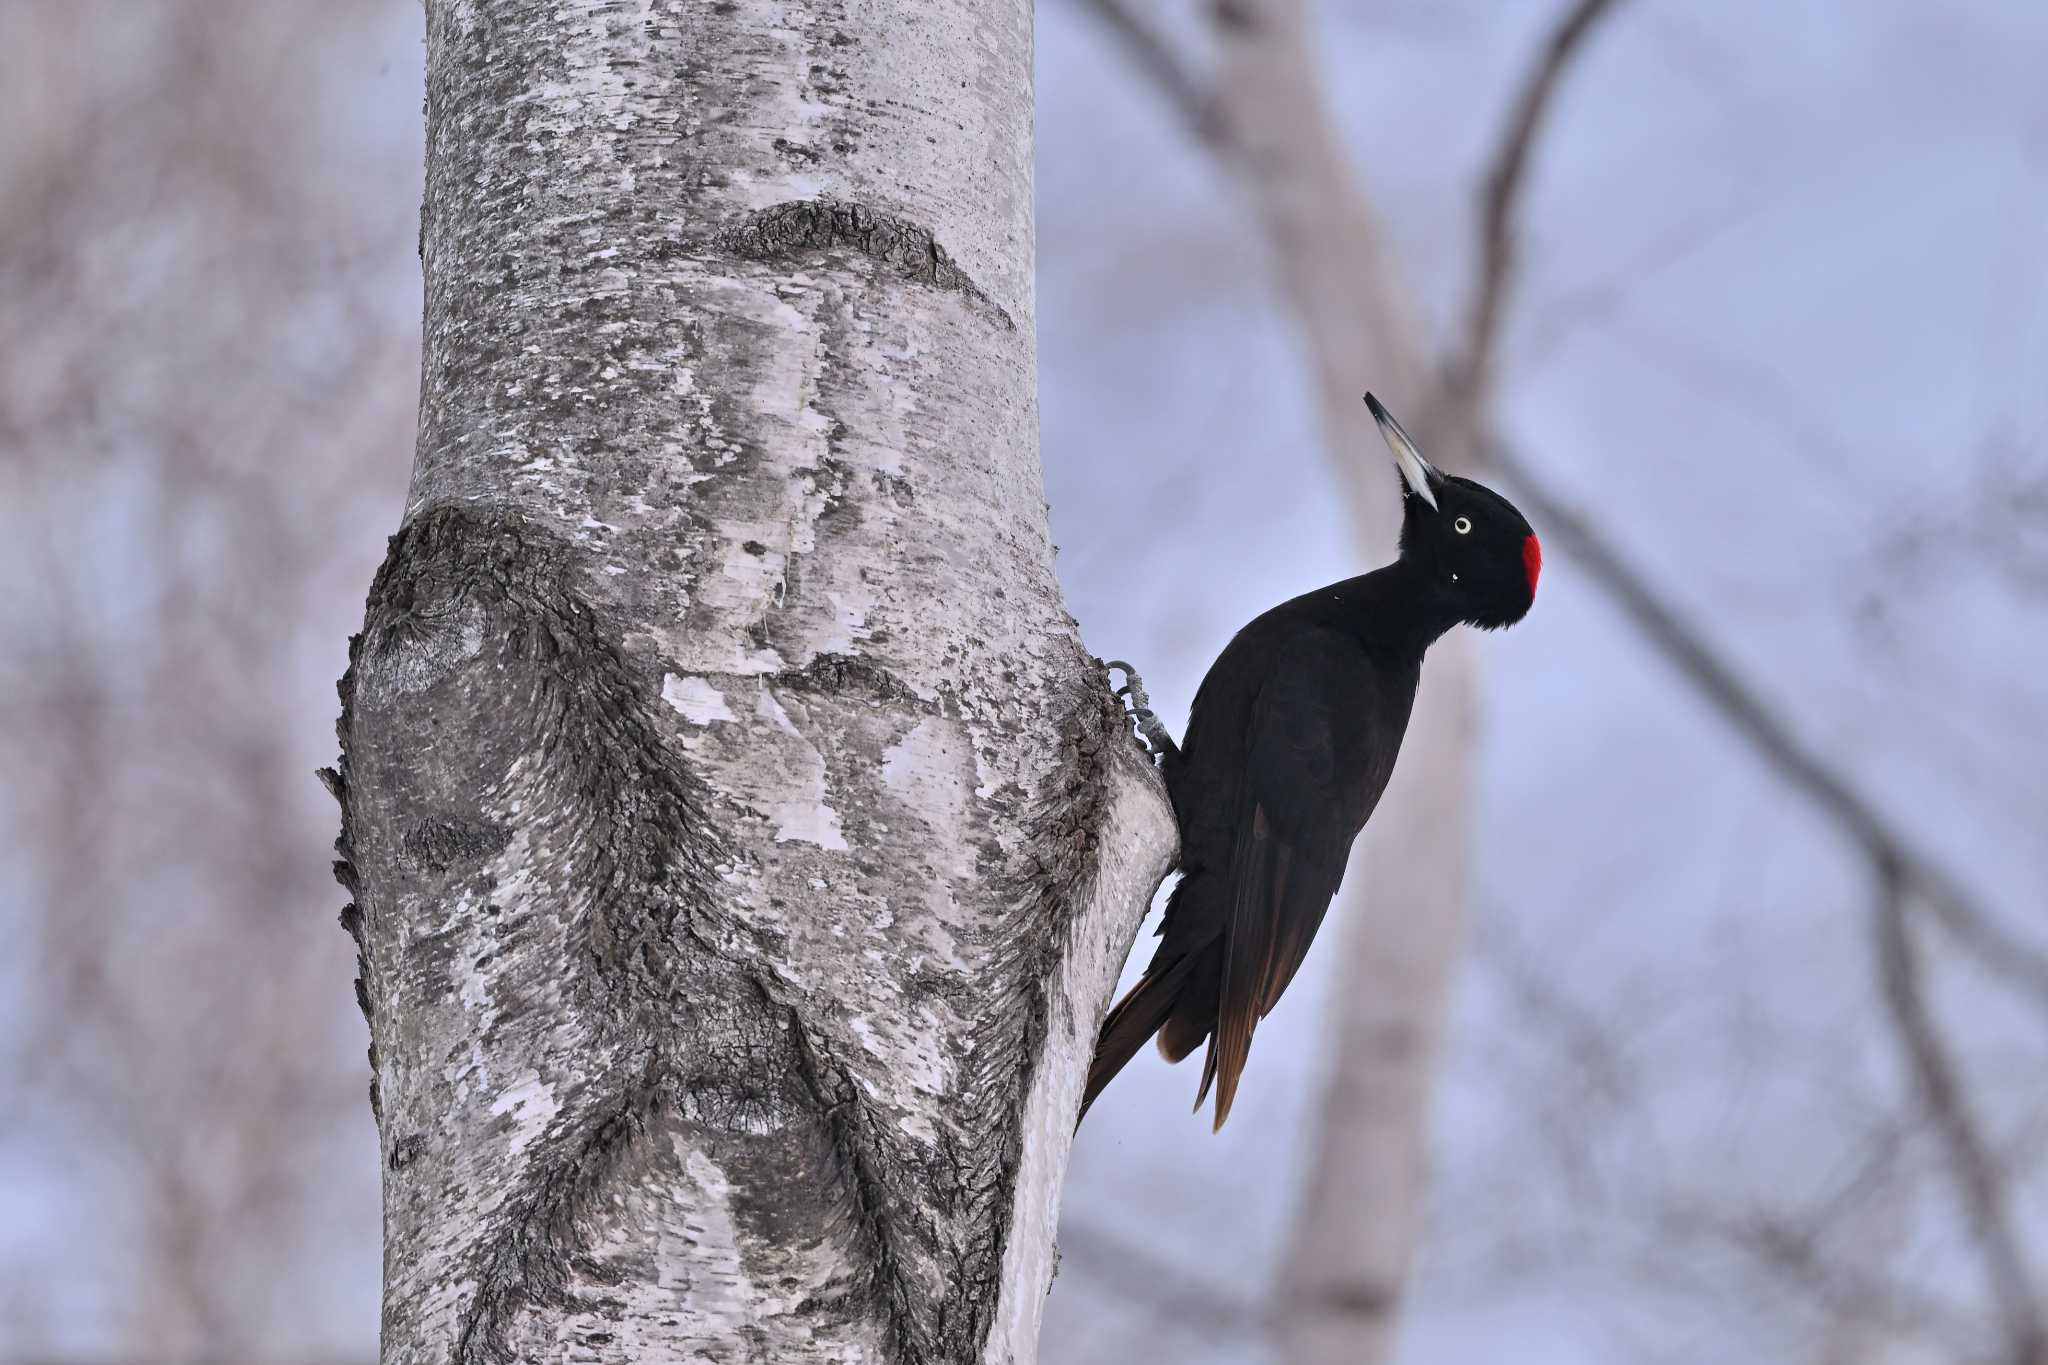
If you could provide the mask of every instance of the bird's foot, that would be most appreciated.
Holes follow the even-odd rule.
[[[1113,694],[1118,698],[1133,721],[1138,738],[1156,763],[1178,756],[1177,745],[1151,708],[1141,677],[1132,665],[1119,659],[1105,663],[1105,670],[1123,673],[1126,680],[1125,685],[1113,689]]]

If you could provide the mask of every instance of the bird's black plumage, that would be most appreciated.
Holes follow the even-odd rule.
[[[1367,397],[1401,468],[1404,491],[1400,556],[1384,568],[1307,593],[1263,613],[1238,632],[1209,670],[1196,694],[1183,744],[1161,757],[1180,830],[1182,879],[1169,897],[1158,947],[1143,977],[1106,1018],[1087,1081],[1083,1111],[1151,1036],[1171,1062],[1209,1041],[1197,1107],[1215,1085],[1217,1129],[1228,1117],[1257,1022],[1274,1006],[1300,965],[1340,883],[1353,840],[1372,813],[1392,774],[1430,644],[1458,623],[1498,629],[1521,619],[1533,602],[1541,552],[1527,522],[1503,497],[1470,480],[1446,476],[1424,462],[1392,416]]]

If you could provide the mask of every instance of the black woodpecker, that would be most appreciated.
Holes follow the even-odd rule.
[[[1393,453],[1403,488],[1399,556],[1385,567],[1301,595],[1264,612],[1239,631],[1209,669],[1193,702],[1183,744],[1176,749],[1155,721],[1148,725],[1180,828],[1182,878],[1169,897],[1157,949],[1144,975],[1104,1021],[1087,1080],[1082,1112],[1154,1034],[1161,1054],[1176,1063],[1208,1042],[1197,1109],[1215,1085],[1215,1129],[1227,1120],[1257,1022],[1273,1009],[1303,960],[1342,878],[1352,841],[1371,816],[1393,772],[1429,646],[1458,623],[1494,630],[1519,622],[1533,604],[1541,562],[1540,544],[1524,517],[1497,492],[1431,467],[1393,416],[1369,394],[1365,399]]]

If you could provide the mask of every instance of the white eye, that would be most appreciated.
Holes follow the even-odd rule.
[[[1455,531],[1459,534],[1469,534],[1472,529],[1472,523],[1467,517],[1459,516],[1453,523]]]

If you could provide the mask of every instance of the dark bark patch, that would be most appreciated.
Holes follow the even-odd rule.
[[[401,849],[406,859],[424,871],[440,872],[458,863],[481,861],[501,851],[511,839],[511,829],[497,822],[463,817],[410,820],[402,826]]]
[[[784,670],[771,676],[774,685],[799,691],[832,694],[855,692],[888,703],[927,709],[921,699],[899,678],[884,666],[868,658],[839,654],[819,654],[801,668]]]
[[[342,742],[342,755],[336,767],[317,769],[317,776],[339,805],[342,824],[334,846],[336,858],[331,867],[336,880],[353,899],[341,911],[338,920],[357,948],[357,976],[354,982],[355,998],[370,1028],[373,1041],[370,1049],[371,1073],[367,1092],[374,1121],[381,1126],[381,1100],[375,1073],[375,1020],[366,982],[370,971],[365,936],[365,917],[361,905],[361,880],[355,865],[355,834],[353,810],[347,776],[347,723],[352,694],[352,680],[346,673],[338,686],[343,711],[336,728]],[[352,654],[360,636],[351,637],[350,647]]]
[[[891,1358],[918,1363],[944,1359],[928,1323],[917,1311],[918,1297],[902,1263],[901,1232],[889,1214],[890,1190],[906,1188],[900,1181],[917,1178],[914,1168],[889,1162],[873,1115],[852,1075],[826,1052],[794,1009],[788,1015],[800,1075],[823,1117],[830,1167],[842,1192],[859,1243],[869,1291],[884,1309],[885,1349]]]
[[[396,1141],[393,1145],[388,1161],[391,1171],[402,1172],[423,1154],[427,1146],[425,1136],[418,1134],[411,1134]]]
[[[656,1067],[641,1077],[638,1084],[593,1113],[569,1159],[548,1164],[533,1172],[500,1216],[495,1234],[481,1247],[476,1290],[464,1315],[454,1351],[456,1365],[497,1365],[517,1359],[507,1337],[513,1321],[528,1308],[566,1305],[572,1269],[591,1278],[604,1279],[603,1269],[588,1260],[580,1225],[582,1210],[597,1197],[627,1153],[629,1145],[665,1107],[670,1080]]]
[[[453,657],[436,639],[479,617],[487,644],[449,719],[469,732],[471,747],[506,746],[481,767],[501,769],[537,738],[546,757],[553,802],[589,840],[593,853],[583,874],[595,903],[587,943],[609,981],[627,987],[646,961],[640,945],[666,938],[700,897],[717,856],[698,784],[665,741],[645,701],[654,692],[578,584],[570,548],[517,516],[448,505],[419,513],[395,537],[371,590],[364,632],[353,645],[344,690],[342,783],[350,768],[353,712],[366,670],[405,646],[430,658]],[[400,856],[435,870],[502,850],[512,835],[503,825],[471,816],[437,814],[398,820]],[[400,707],[380,689],[378,747],[389,751],[415,723],[431,726],[439,717]]]
[[[974,310],[998,322],[1006,330],[1015,331],[1015,321],[952,258],[930,229],[904,218],[863,204],[826,199],[794,200],[755,212],[718,234],[718,245],[747,260],[770,260],[812,251],[848,251],[869,258],[895,277],[962,295]]]

